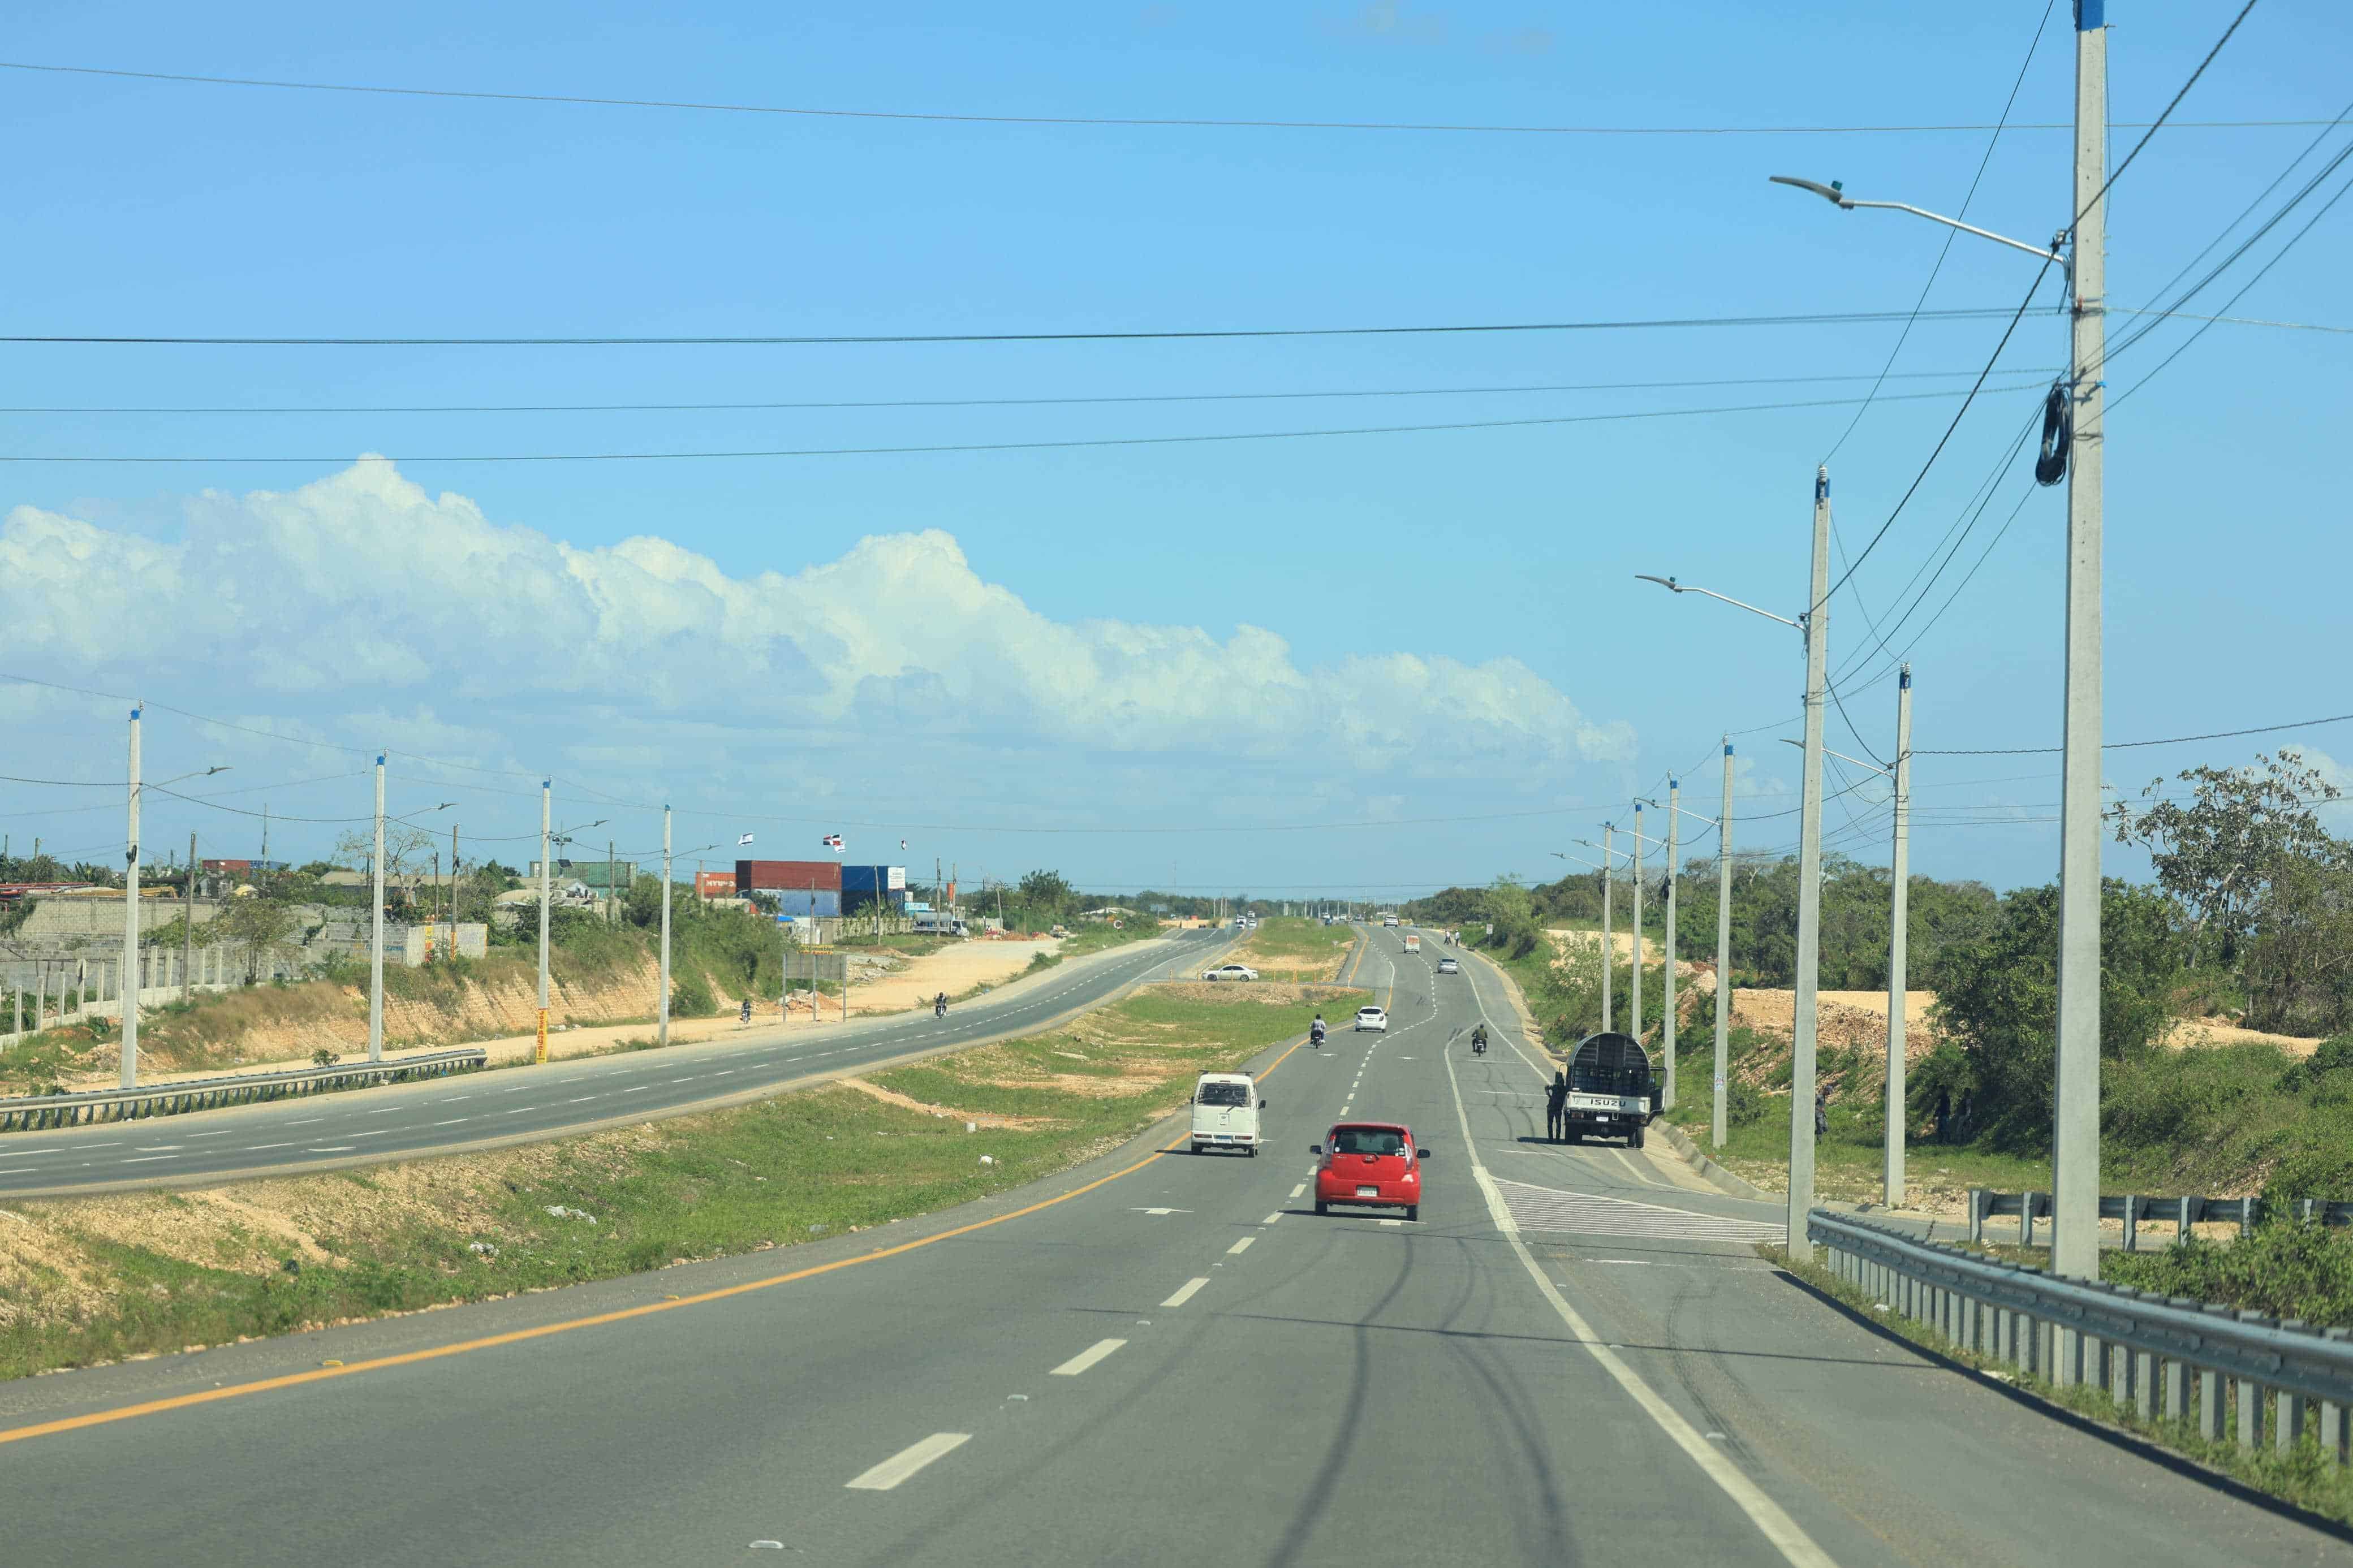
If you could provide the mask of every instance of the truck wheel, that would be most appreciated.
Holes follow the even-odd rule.
[[[1256,1157],[1259,1152],[1259,1147],[1254,1144],[1248,1147],[1246,1151],[1247,1154],[1250,1157]]]
[[[1205,1146],[1200,1142],[1193,1142],[1190,1148],[1190,1152],[1196,1156],[1202,1154]]]
[[[1645,1129],[1638,1125],[1633,1131],[1630,1139],[1630,1147],[1636,1149],[1642,1149],[1645,1145]]]

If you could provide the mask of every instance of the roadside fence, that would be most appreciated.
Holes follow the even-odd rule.
[[[2201,1437],[2253,1451],[2269,1436],[2275,1452],[2285,1454],[2309,1435],[2327,1459],[2348,1463],[2348,1405],[2353,1405],[2353,1329],[2329,1328],[2094,1281],[2050,1275],[2034,1268],[1986,1258],[1949,1243],[1929,1243],[1819,1208],[1809,1215],[1808,1241],[1828,1250],[1831,1272],[1959,1349],[1997,1360],[2060,1386],[2093,1386],[2145,1418],[2192,1422]]]
[[[2213,1222],[2235,1224],[2243,1238],[2263,1215],[2263,1205],[2254,1197],[2154,1196],[2137,1194],[2104,1194],[2099,1201],[2099,1218],[2122,1221],[2125,1250],[2138,1251],[2140,1226],[2173,1225],[2177,1240],[2189,1236],[2193,1224]],[[1968,1192],[1970,1240],[1982,1241],[1986,1219],[2007,1216],[2018,1219],[2020,1245],[2033,1246],[2034,1221],[2051,1216],[2052,1194],[2043,1192],[2004,1194],[1974,1187]],[[2330,1225],[2353,1224],[2353,1201],[2301,1199],[2290,1209],[2298,1218]]]
[[[406,1057],[269,1073],[183,1081],[132,1089],[93,1090],[43,1096],[0,1099],[0,1131],[26,1131],[142,1119],[216,1108],[290,1099],[375,1084],[425,1079],[480,1069],[487,1064],[487,1052],[479,1047]]]

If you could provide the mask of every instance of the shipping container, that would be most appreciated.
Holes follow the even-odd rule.
[[[840,863],[829,860],[820,861],[737,860],[734,883],[739,893],[776,889],[791,889],[839,892],[842,886]]]
[[[842,912],[840,892],[828,889],[760,888],[753,890],[755,895],[776,900],[778,914],[793,917],[826,919],[839,918]]]
[[[888,912],[895,913],[903,911],[906,906],[906,894],[902,891],[879,893],[871,888],[846,889],[839,896],[843,914],[871,911],[879,902]]]
[[[734,873],[723,871],[705,871],[698,873],[695,889],[697,896],[704,898],[731,898],[736,895],[737,882]]]

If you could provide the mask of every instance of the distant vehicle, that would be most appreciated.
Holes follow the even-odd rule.
[[[1406,1220],[1418,1221],[1421,1192],[1420,1167],[1429,1156],[1428,1151],[1418,1146],[1409,1127],[1399,1122],[1344,1122],[1332,1127],[1324,1142],[1310,1147],[1320,1158],[1315,1175],[1315,1213],[1328,1215],[1332,1205],[1402,1208]]]
[[[1266,1102],[1257,1095],[1253,1080],[1245,1074],[1204,1073],[1198,1079],[1192,1104],[1190,1143],[1192,1152],[1198,1154],[1210,1148],[1239,1148],[1254,1157],[1259,1151],[1260,1114]]]
[[[1238,963],[1230,963],[1205,972],[1201,978],[1208,982],[1229,981],[1256,981],[1259,977],[1258,971]]]
[[[1057,923],[1051,927],[1049,935],[1056,939],[1064,939],[1070,934],[1063,925]]]
[[[1409,931],[1403,936],[1403,950],[1409,953],[1418,953],[1420,950],[1420,937],[1419,933]]]
[[[1369,1005],[1360,1009],[1356,1017],[1354,1028],[1359,1032],[1370,1030],[1387,1033],[1388,1019],[1385,1010],[1377,1005]]]
[[[1388,915],[1383,918],[1383,924],[1385,928],[1393,928],[1399,925],[1399,919],[1394,915]]]
[[[1658,1112],[1661,1091],[1652,1079],[1651,1062],[1642,1046],[1630,1036],[1612,1032],[1591,1035],[1577,1046],[1568,1067],[1569,1092],[1565,1109],[1567,1141],[1580,1143],[1588,1134],[1605,1137],[1623,1136],[1629,1148],[1643,1148],[1647,1124]]]
[[[1456,974],[1460,973],[1459,960],[1450,957],[1440,959],[1437,966],[1437,973],[1442,974]]]
[[[962,939],[970,935],[967,924],[962,919],[938,912],[919,913],[913,917],[913,928],[915,933],[950,935]]]

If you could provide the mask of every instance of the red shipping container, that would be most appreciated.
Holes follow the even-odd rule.
[[[733,872],[718,871],[704,871],[698,874],[695,891],[699,898],[729,898],[736,895],[736,880]]]
[[[814,861],[737,860],[735,868],[734,889],[740,897],[754,889],[840,891],[840,863],[833,860]]]

